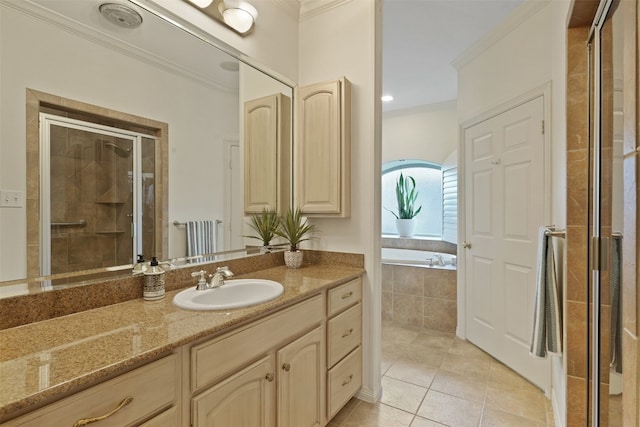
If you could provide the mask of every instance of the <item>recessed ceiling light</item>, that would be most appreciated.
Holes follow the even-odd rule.
[[[395,98],[391,95],[383,95],[381,98],[382,102],[389,102],[393,100]]]

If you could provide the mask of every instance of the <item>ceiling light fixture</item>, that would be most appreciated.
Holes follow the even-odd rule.
[[[189,0],[190,2],[194,4],[200,8],[206,8],[212,4],[213,2],[213,0]]]
[[[250,4],[241,0],[225,0],[220,2],[218,8],[223,17],[224,23],[239,33],[244,34],[250,31],[253,27],[258,15],[257,9]]]
[[[381,101],[384,102],[388,102],[393,101],[394,97],[391,95],[384,95],[381,97]]]

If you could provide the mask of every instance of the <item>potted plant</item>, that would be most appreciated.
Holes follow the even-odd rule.
[[[290,268],[298,268],[302,265],[303,257],[303,252],[297,247],[300,243],[311,239],[311,235],[315,229],[315,225],[308,223],[306,219],[303,219],[301,210],[298,207],[293,210],[289,208],[284,216],[280,218],[279,227],[275,230],[275,234],[283,238],[288,242],[290,247],[284,253],[285,264]]]
[[[251,216],[249,225],[258,235],[248,235],[244,237],[260,240],[262,242],[262,246],[260,250],[261,253],[267,253],[271,251],[271,247],[270,244],[272,239],[276,236],[275,232],[278,227],[280,219],[276,211],[263,209],[263,211],[259,214]]]
[[[396,183],[397,214],[388,209],[396,218],[396,225],[400,237],[412,237],[415,226],[415,217],[421,210],[422,206],[415,208],[415,204],[418,194],[416,187],[415,179],[411,176],[404,177],[402,172]]]

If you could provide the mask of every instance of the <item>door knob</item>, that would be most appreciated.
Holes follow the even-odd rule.
[[[463,244],[463,248],[465,248],[470,249],[472,246],[471,242],[464,241]]]

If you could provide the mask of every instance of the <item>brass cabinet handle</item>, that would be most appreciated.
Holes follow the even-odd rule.
[[[342,338],[345,338],[352,334],[354,330],[355,329],[351,328],[347,331],[346,331],[342,334]]]
[[[291,367],[289,363],[284,363],[282,366],[282,368],[284,371],[289,372]]]
[[[351,298],[349,297],[353,296],[353,291],[349,291],[348,293],[343,294],[341,298],[344,299]]]
[[[133,401],[133,397],[127,396],[120,403],[117,407],[108,413],[104,415],[98,417],[90,418],[86,418],[80,419],[73,424],[73,427],[79,427],[87,425],[108,418],[116,413],[124,407],[129,404]]]
[[[270,382],[273,382],[274,378],[274,374],[272,373],[267,373],[265,377],[266,380]]]
[[[347,379],[342,382],[342,386],[344,386],[348,384],[352,381],[353,377],[353,374],[352,374],[347,378],[349,379]]]

